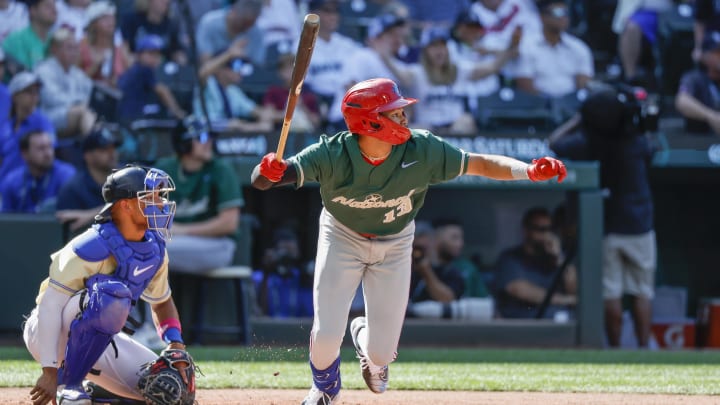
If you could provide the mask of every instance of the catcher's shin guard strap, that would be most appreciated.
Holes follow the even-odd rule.
[[[340,363],[341,359],[339,356],[329,367],[324,370],[318,370],[310,361],[310,367],[312,371],[313,381],[316,387],[321,391],[333,396],[337,394],[341,388]]]
[[[71,323],[65,355],[65,359],[58,376],[58,383],[73,386],[79,385],[102,354],[110,342],[113,336],[121,330],[128,316],[131,305],[131,292],[123,283],[113,280],[106,279],[98,282],[89,287],[88,302],[80,317]]]

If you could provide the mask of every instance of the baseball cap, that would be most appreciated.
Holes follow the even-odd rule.
[[[24,90],[33,85],[41,85],[42,83],[40,77],[34,73],[27,71],[22,71],[13,76],[11,80],[8,85],[8,91],[10,92],[11,96],[15,94]]]
[[[104,148],[109,146],[113,146],[118,147],[122,144],[122,140],[114,136],[109,130],[105,128],[100,128],[102,129],[95,130],[86,136],[82,143],[81,147],[83,152]]]
[[[157,35],[153,34],[147,34],[137,39],[136,45],[136,52],[151,51],[159,51],[163,49],[165,45],[163,38]]]
[[[425,47],[431,44],[440,41],[446,42],[449,38],[449,33],[447,29],[443,27],[436,27],[430,27],[422,32],[420,40],[420,46]]]
[[[377,17],[371,21],[368,27],[368,38],[375,38],[392,28],[404,25],[406,22],[406,20],[394,14],[388,13],[387,14],[383,14]]]
[[[707,31],[704,36],[701,46],[703,52],[713,51],[720,49],[720,32],[716,31]]]
[[[474,25],[482,28],[484,27],[479,17],[476,13],[469,11],[471,10],[466,10],[466,11],[459,13],[455,21],[455,26],[462,24],[470,25]]]
[[[103,16],[110,15],[115,15],[116,11],[115,5],[107,1],[100,0],[92,2],[88,7],[85,14],[86,20],[85,26],[86,28],[91,24],[97,19]]]
[[[337,11],[339,8],[339,0],[311,0],[308,4],[308,11],[321,10],[330,10]]]

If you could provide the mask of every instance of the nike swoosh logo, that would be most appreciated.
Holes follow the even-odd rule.
[[[401,163],[401,168],[403,169],[411,166],[418,162],[417,160],[408,163],[404,162]]]
[[[133,276],[137,277],[138,276],[151,269],[152,267],[153,269],[153,265],[150,265],[141,269],[139,269],[136,265],[136,267],[133,271]]]

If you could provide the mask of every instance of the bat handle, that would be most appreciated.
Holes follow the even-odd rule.
[[[282,162],[285,147],[287,138],[289,132],[291,121],[286,119],[283,122],[276,152],[276,159],[278,162]]]

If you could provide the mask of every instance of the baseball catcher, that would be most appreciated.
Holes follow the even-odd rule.
[[[193,403],[194,397],[194,363],[185,351],[178,312],[172,298],[168,280],[168,258],[165,247],[175,210],[175,204],[168,196],[175,189],[172,179],[162,170],[137,166],[128,166],[110,174],[101,189],[106,204],[95,218],[95,224],[52,255],[49,276],[41,284],[34,309],[24,325],[24,340],[29,351],[42,367],[42,373],[30,393],[33,405],[42,405],[51,402],[67,405],[92,405],[93,399],[86,389],[88,381],[129,402],[169,405]],[[160,359],[153,351],[133,340],[124,330],[131,308],[140,298],[150,304],[160,337],[168,344]]]

